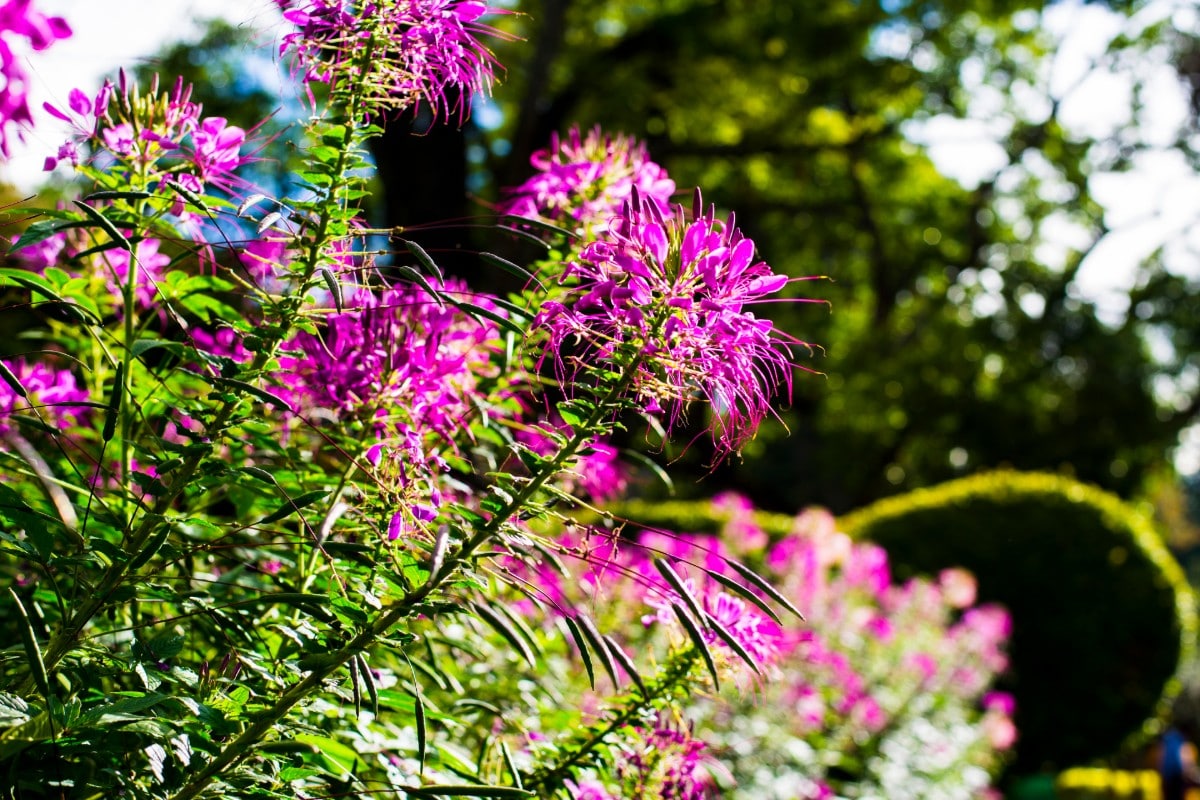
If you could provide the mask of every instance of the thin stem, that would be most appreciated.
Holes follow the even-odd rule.
[[[557,749],[565,754],[555,764],[539,769],[521,781],[523,788],[530,790],[540,788],[552,792],[560,788],[578,766],[582,766],[589,755],[604,743],[609,736],[639,719],[660,701],[668,698],[688,681],[698,657],[695,647],[689,647],[672,655],[656,679],[647,684],[645,692],[630,697],[625,705],[617,708],[612,719],[595,723],[574,736]],[[548,792],[542,791],[540,795],[545,796]]]

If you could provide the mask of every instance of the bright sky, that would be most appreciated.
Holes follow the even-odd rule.
[[[36,0],[37,10],[64,17],[73,29],[73,36],[25,59],[25,66],[32,83],[30,103],[36,121],[33,130],[25,132],[26,146],[15,148],[10,163],[0,165],[0,178],[30,190],[46,177],[41,168],[45,157],[54,153],[67,136],[67,126],[43,111],[44,101],[66,109],[68,93],[77,87],[92,95],[106,76],[113,75],[118,68],[134,66],[160,50],[167,42],[197,38],[204,27],[195,20],[220,18],[258,30],[272,31],[280,16],[272,0],[58,0]]]
[[[1117,317],[1125,312],[1122,301],[1143,259],[1166,242],[1170,268],[1200,278],[1200,178],[1166,147],[1191,111],[1164,48],[1132,68],[1146,83],[1140,133],[1146,143],[1164,147],[1144,154],[1133,172],[1094,176],[1092,189],[1105,208],[1105,221],[1113,232],[1088,256],[1077,280],[1078,288]],[[66,126],[41,110],[45,100],[64,108],[71,88],[94,92],[102,77],[151,56],[167,42],[196,36],[202,28],[194,20],[217,17],[273,35],[280,14],[271,0],[37,0],[38,9],[67,18],[76,35],[26,59],[33,86],[31,101],[37,123],[7,164],[0,164],[0,178],[30,190],[45,178],[40,165],[66,137]],[[1200,13],[1194,5],[1173,0],[1149,0],[1130,25],[1098,4],[1062,0],[1051,5],[1040,20],[1033,11],[1028,25],[1043,24],[1061,40],[1054,57],[1046,63],[1040,86],[1027,87],[1016,101],[1027,115],[1035,116],[1048,95],[1061,100],[1060,118],[1068,130],[1101,138],[1130,118],[1132,106],[1132,71],[1114,72],[1093,67],[1115,35],[1167,18],[1179,29],[1200,31]],[[938,169],[968,186],[994,178],[1003,186],[1005,170],[1037,168],[1037,164],[1006,167],[996,140],[1002,135],[1005,97],[990,87],[978,85],[971,120],[938,117],[905,130],[912,139],[926,145]],[[1070,223],[1061,221],[1045,233],[1053,241],[1037,254],[1051,265],[1069,247],[1086,245],[1088,236]],[[1200,471],[1200,429],[1199,425],[1183,436],[1176,464],[1184,472]],[[970,80],[970,65],[963,73]]]

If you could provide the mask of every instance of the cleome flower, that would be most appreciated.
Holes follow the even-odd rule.
[[[312,419],[359,420],[372,426],[378,438],[389,440],[400,456],[418,464],[427,458],[427,436],[432,434],[443,440],[453,440],[471,411],[473,394],[480,379],[495,372],[490,362],[496,330],[442,304],[419,288],[397,287],[380,291],[364,288],[348,299],[346,311],[328,315],[323,334],[300,333],[284,346],[280,357],[281,395],[296,413]],[[453,282],[443,288],[450,294],[465,292],[464,286]]]
[[[648,158],[645,145],[625,135],[605,136],[597,125],[584,138],[578,127],[572,127],[563,140],[554,133],[549,147],[535,152],[529,160],[539,172],[518,187],[509,190],[497,209],[500,213],[582,228],[585,235],[605,232],[610,221],[630,198],[635,187],[645,200],[655,203],[661,212],[669,214],[669,203],[676,186],[663,168]]]
[[[573,286],[570,301],[547,301],[533,323],[548,334],[548,357],[553,359],[559,380],[569,393],[574,383],[596,373],[596,365],[628,375],[630,392],[645,413],[665,414],[668,430],[681,421],[693,400],[705,399],[714,412],[710,428],[719,458],[744,446],[771,410],[771,396],[781,385],[791,392],[790,346],[798,343],[779,334],[769,320],[758,318],[747,308],[781,289],[789,280],[755,258],[755,245],[736,228],[734,218],[718,220],[713,209],[703,213],[698,191],[690,220],[678,204],[667,215],[635,189],[607,233],[584,248],[577,259],[565,267],[561,280]]]
[[[40,362],[30,363],[19,357],[4,362],[4,367],[24,390],[24,396],[6,380],[0,383],[0,437],[7,435],[17,423],[11,418],[14,413],[36,416],[54,430],[64,432],[79,424],[88,410],[83,404],[90,400],[87,389],[78,385],[71,371],[56,369]]]
[[[503,13],[482,3],[465,0],[376,0],[372,2],[353,2],[349,0],[296,0],[280,3],[285,17],[297,30],[284,36],[280,53],[293,52],[306,80],[335,85],[347,78],[363,78],[374,110],[401,110],[427,104],[434,116],[457,113],[461,120],[467,114],[472,94],[490,90],[499,63],[479,38],[502,35],[498,30],[477,21],[487,13]]]
[[[21,55],[13,49],[14,40],[24,39],[34,51],[44,50],[56,41],[70,37],[72,32],[66,21],[60,17],[46,15],[33,9],[31,0],[6,0],[0,3],[0,156],[8,158],[10,151],[9,126],[30,125],[33,121],[28,102],[28,77],[21,65]]]

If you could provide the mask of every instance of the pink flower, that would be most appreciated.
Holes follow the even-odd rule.
[[[27,46],[36,51],[44,50],[56,41],[70,37],[73,33],[66,21],[60,17],[51,17],[33,10],[33,0],[8,0],[0,5],[0,154],[7,158],[10,153],[10,127],[33,123],[28,103],[28,78],[21,64],[21,53],[12,46],[20,39],[24,39]]]
[[[563,141],[554,133],[549,147],[535,152],[530,159],[538,173],[516,188],[509,190],[497,209],[500,213],[580,227],[593,234],[605,231],[612,217],[618,215],[636,187],[644,199],[656,204],[661,213],[670,214],[669,203],[676,186],[661,166],[648,159],[645,146],[631,137],[604,135],[597,126],[584,139],[577,126],[571,128]]]
[[[939,584],[943,592],[943,597],[952,608],[964,609],[969,607],[975,603],[977,594],[977,584],[973,575],[966,570],[955,568],[942,570],[939,574]]]
[[[246,138],[245,130],[235,126],[228,126],[225,118],[217,117],[209,117],[202,120],[192,135],[193,152],[191,156],[197,170],[198,177],[204,182],[219,182],[225,179],[247,160],[240,155],[240,149]]]
[[[781,289],[788,278],[774,274],[765,262],[754,262],[754,246],[732,223],[716,220],[714,210],[699,214],[699,195],[690,221],[680,205],[669,217],[635,192],[606,235],[585,247],[578,259],[564,270],[562,281],[575,284],[572,302],[547,301],[533,325],[548,332],[547,355],[553,358],[561,385],[569,392],[599,364],[604,371],[630,372],[630,392],[647,414],[665,410],[669,430],[679,423],[695,398],[705,398],[713,412],[710,428],[719,458],[742,447],[771,410],[771,395],[781,386],[791,393],[790,345],[775,332],[770,321],[757,318],[746,307]]]
[[[455,112],[463,119],[469,108],[471,94],[490,90],[498,63],[479,37],[501,36],[497,30],[478,21],[484,14],[505,12],[470,0],[380,0],[370,3],[353,3],[346,0],[300,0],[288,4],[283,16],[297,28],[284,37],[281,52],[294,52],[307,80],[334,83],[349,75],[358,81],[357,72],[365,58],[370,75],[363,82],[377,91],[369,101],[373,111],[396,110],[427,104],[435,116]]]
[[[63,432],[79,424],[87,412],[87,408],[78,404],[89,401],[87,389],[77,385],[74,375],[66,370],[58,370],[39,362],[30,364],[20,357],[3,362],[24,390],[24,397],[5,381],[0,381],[0,435],[6,434],[13,429],[11,414],[22,413],[39,418],[53,429]]]

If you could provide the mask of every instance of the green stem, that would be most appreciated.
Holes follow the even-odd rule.
[[[621,379],[615,383],[586,420],[552,460],[548,462],[484,525],[452,555],[448,556],[442,568],[430,575],[426,582],[390,606],[340,650],[330,653],[302,680],[285,691],[270,708],[262,712],[254,723],[228,745],[175,795],[171,800],[192,800],[222,771],[244,759],[269,731],[294,707],[322,684],[326,678],[373,644],[396,624],[409,616],[436,591],[450,580],[460,566],[464,566],[482,545],[493,538],[548,480],[559,473],[565,464],[602,426],[603,418],[614,413],[641,365],[640,354],[630,363]]]
[[[576,769],[584,765],[591,754],[605,742],[609,736],[643,717],[646,712],[656,708],[661,701],[669,698],[687,683],[699,655],[694,646],[671,655],[667,663],[653,681],[647,683],[645,692],[629,696],[625,704],[614,709],[611,718],[597,722],[571,737],[558,748],[562,754],[556,763],[536,770],[521,781],[526,790],[544,789],[538,796],[547,796],[563,786],[565,780],[572,777]]]
[[[123,544],[128,560],[113,562],[77,609],[50,639],[44,653],[47,668],[52,670],[74,646],[79,635],[90,621],[105,608],[116,590],[131,576],[127,564],[137,561],[136,557],[168,522],[164,516],[193,480],[199,467],[216,446],[217,435],[223,433],[244,398],[238,395],[222,403],[208,429],[214,441],[204,450],[190,455],[172,474],[173,479],[165,492],[158,496],[151,510],[127,536]],[[358,179],[346,175],[349,154],[356,145],[356,132],[350,124],[346,124],[328,194],[329,202],[324,205],[317,221],[316,230],[305,255],[300,285],[306,288],[312,280],[328,242],[330,223],[340,211],[345,189]],[[262,370],[291,331],[299,314],[298,304],[287,306],[274,334],[256,356],[246,373],[254,377]],[[123,386],[113,390],[126,392],[129,386],[132,342],[131,285],[126,285],[126,345],[122,360],[125,364]],[[122,463],[128,464],[127,440],[130,409],[127,396],[122,396]],[[18,689],[22,692],[31,691],[32,683],[27,678]],[[132,257],[130,274],[135,275]],[[304,297],[303,290],[296,297]]]

